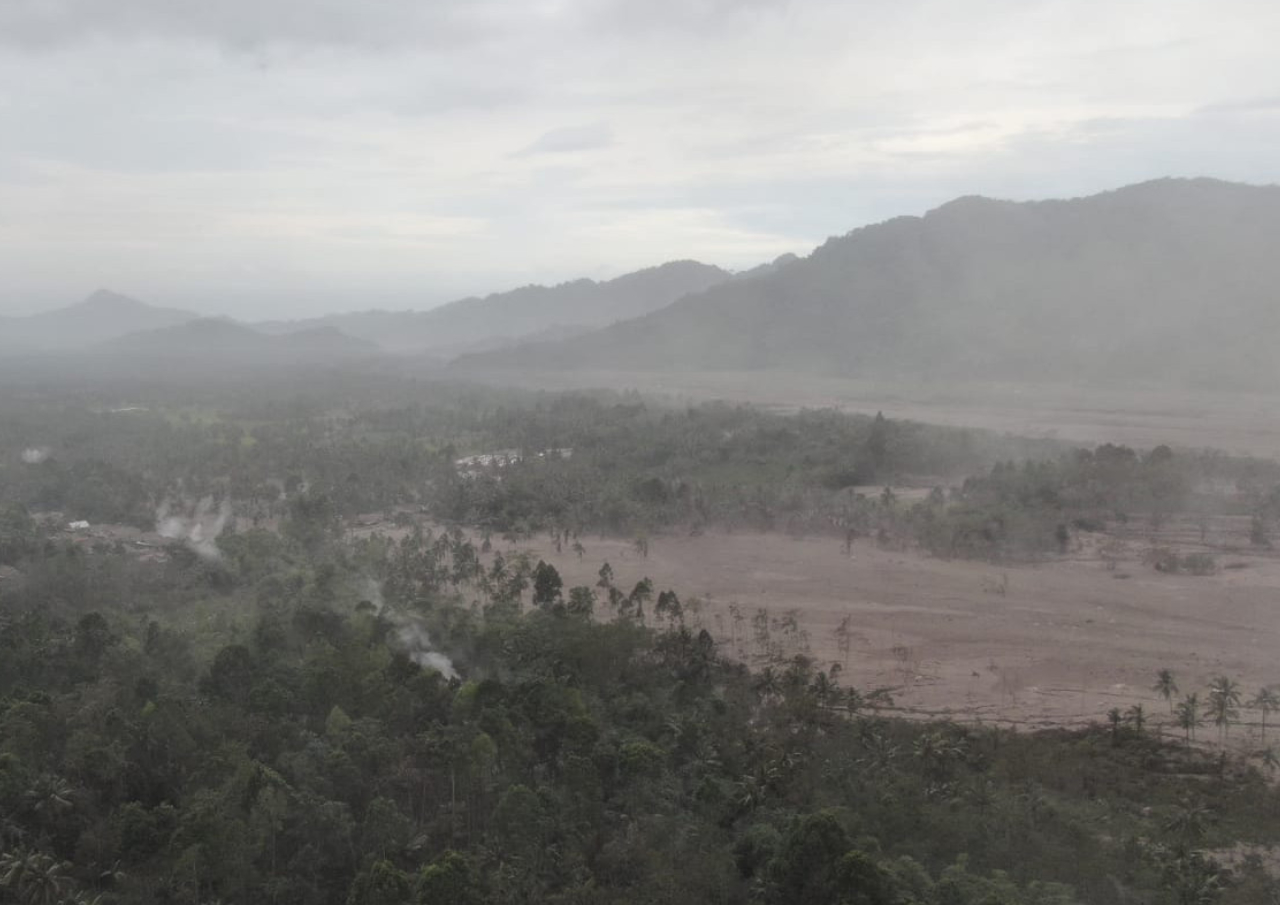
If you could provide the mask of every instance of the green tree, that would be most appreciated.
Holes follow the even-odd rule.
[[[533,572],[533,603],[538,606],[549,606],[561,600],[563,584],[561,577],[555,567],[540,559]]]
[[[848,835],[833,811],[824,811],[797,818],[784,838],[780,850],[768,867],[773,889],[773,901],[780,903],[805,903],[809,905],[835,905],[841,900],[842,886],[840,872],[841,860],[851,847]]]
[[[1157,680],[1152,689],[1169,704],[1170,713],[1174,713],[1174,699],[1179,690],[1174,675],[1171,670],[1164,668],[1159,671]]]
[[[358,875],[352,884],[347,899],[347,905],[404,905],[409,902],[411,889],[409,876],[388,860],[380,860],[374,862],[369,868]]]
[[[421,870],[414,884],[415,901],[421,905],[480,905],[482,898],[470,865],[463,855],[453,850],[449,850]]]
[[[567,606],[567,610],[570,614],[583,618],[589,618],[593,615],[596,596],[593,590],[586,586],[576,586],[570,589]]]
[[[71,889],[71,879],[68,874],[71,865],[56,859],[44,852],[20,849],[0,856],[0,888],[8,889],[14,894],[16,901],[28,905],[60,905],[64,900],[64,895]]]

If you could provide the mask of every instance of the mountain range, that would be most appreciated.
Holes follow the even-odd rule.
[[[693,261],[675,261],[601,282],[582,279],[550,287],[530,286],[481,298],[467,298],[426,311],[364,311],[299,320],[240,324],[224,319],[207,319],[194,312],[155,306],[102,289],[75,305],[27,317],[0,319],[0,352],[92,352],[96,355],[158,353],[165,349],[188,347],[197,354],[247,355],[256,349],[268,355],[286,348],[265,340],[291,336],[291,355],[308,346],[341,354],[424,353],[442,361],[464,352],[500,348],[514,343],[566,338],[662,308],[685,295],[728,280],[767,271],[771,264],[740,275]]]
[[[526,369],[703,370],[790,370],[859,377],[1006,380],[1181,381],[1220,386],[1273,386],[1280,373],[1280,254],[1280,190],[1201,179],[1164,179],[1074,200],[1015,203],[979,197],[960,198],[919,217],[900,217],[831,239],[808,256],[753,279],[721,283],[660,310],[578,338],[527,345],[493,354],[465,356],[455,365],[462,370]]]
[[[441,357],[508,346],[516,342],[574,336],[660,309],[683,297],[728,280],[734,275],[720,268],[686,260],[666,263],[602,282],[581,279],[549,287],[535,285],[486,296],[466,298],[426,311],[371,311],[336,315],[299,321],[271,322],[254,325],[265,332],[283,332],[319,326],[335,327],[352,336],[374,342],[388,352],[429,352]]]
[[[185,353],[206,360],[335,361],[415,352],[421,361],[453,361],[454,373],[513,378],[528,371],[793,371],[877,379],[1188,383],[1218,387],[1273,389],[1280,376],[1280,254],[1280,187],[1242,185],[1207,179],[1163,179],[1078,199],[1021,203],[965,196],[920,216],[902,216],[830,239],[803,259],[788,255],[739,275],[694,261],[676,261],[601,282],[586,279],[460,300],[428,311],[371,311],[247,325],[149,305],[103,290],[68,308],[23,318],[0,319],[0,351],[91,351],[97,356],[151,357]]]
[[[155,306],[106,290],[98,290],[79,303],[66,307],[23,317],[0,318],[0,348],[16,348],[35,351],[62,351],[85,348],[132,333],[171,327],[199,318],[196,312]]]

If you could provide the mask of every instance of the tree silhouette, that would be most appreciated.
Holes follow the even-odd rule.
[[[1178,694],[1179,690],[1172,671],[1166,668],[1158,671],[1158,677],[1153,689],[1156,693],[1165,699],[1169,706],[1170,713],[1174,713],[1174,697]]]
[[[1207,703],[1207,713],[1219,730],[1221,743],[1225,745],[1225,741],[1231,721],[1238,718],[1241,693],[1238,684],[1225,676],[1216,676],[1210,684]]]
[[[1248,703],[1248,707],[1260,710],[1262,715],[1261,724],[1261,738],[1265,744],[1267,715],[1280,709],[1280,696],[1270,688],[1263,686]]]
[[[1125,713],[1126,720],[1133,728],[1136,734],[1142,735],[1145,728],[1146,713],[1142,704],[1134,704]]]
[[[1124,721],[1124,716],[1120,708],[1114,707],[1106,714],[1111,727],[1111,737],[1113,745],[1118,745],[1120,729]]]
[[[561,577],[555,567],[539,559],[533,574],[533,603],[538,606],[548,606],[561,599],[563,584]]]
[[[1197,693],[1192,693],[1176,706],[1175,717],[1178,727],[1183,729],[1188,744],[1195,739],[1195,729],[1201,722],[1198,697]]]

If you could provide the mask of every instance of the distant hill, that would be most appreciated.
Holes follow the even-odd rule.
[[[1280,262],[1280,188],[1240,185],[1205,179],[1165,179],[1074,200],[1017,203],[977,197],[960,198],[920,217],[901,217],[833,238],[806,257],[750,278],[724,282],[651,314],[568,340],[525,345],[496,354],[466,356],[455,365],[461,370],[599,368],[624,370],[787,369],[866,377],[929,379],[1147,381],[1274,389],[1280,371]]]
[[[376,356],[380,351],[375,344],[349,336],[332,327],[311,328],[279,335],[268,335],[229,320],[208,318],[194,320],[176,326],[126,335],[95,346],[91,353],[100,358],[127,356],[138,361],[170,360],[185,364],[195,362],[259,365],[319,363]]]
[[[4,334],[3,349],[50,350],[68,350],[86,347],[135,332],[165,328],[184,323],[200,316],[192,312],[153,306],[129,297],[105,290],[98,290],[79,303],[63,308],[28,316],[7,318],[0,322],[0,329]]]
[[[352,336],[365,339],[393,352],[430,352],[445,356],[472,351],[499,348],[522,339],[574,335],[663,308],[682,297],[730,279],[730,272],[693,261],[676,261],[632,273],[604,282],[582,279],[550,287],[531,286],[483,297],[467,298],[423,312],[366,311],[291,322],[276,321],[253,325],[262,332],[277,333],[322,326],[335,327]]]

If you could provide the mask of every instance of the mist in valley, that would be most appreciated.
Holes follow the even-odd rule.
[[[0,69],[21,88],[0,103],[0,673],[0,903],[740,903],[744,905],[1271,905],[1280,898],[1276,715],[1280,708],[1280,363],[1277,11],[1254,2],[872,7],[815,0],[692,3],[179,3],[15,0],[0,8]]]

